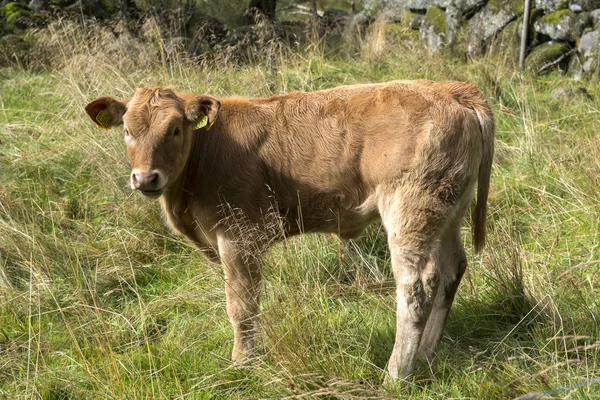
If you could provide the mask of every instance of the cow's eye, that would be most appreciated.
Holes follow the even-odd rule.
[[[124,130],[125,136],[130,136],[128,129],[125,128]]]
[[[180,135],[181,131],[180,128],[175,128],[174,133],[173,131],[174,136],[176,136]]]

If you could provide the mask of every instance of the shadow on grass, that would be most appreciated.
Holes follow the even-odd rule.
[[[457,299],[451,311],[439,350],[449,361],[458,362],[467,358],[472,358],[474,354],[486,352],[494,345],[507,341],[516,345],[515,347],[530,347],[535,327],[547,320],[548,316],[540,305],[517,288],[516,290],[502,294],[496,293],[492,298],[481,301],[475,298],[463,299]],[[371,335],[371,343],[369,354],[370,361],[379,368],[385,369],[395,341],[395,327],[392,320],[389,326],[378,327]],[[510,358],[511,352],[505,352],[495,356]],[[451,352],[445,351],[451,346]]]

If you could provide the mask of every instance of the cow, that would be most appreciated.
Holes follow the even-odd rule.
[[[474,249],[478,252],[484,247],[486,230],[486,208],[494,149],[495,122],[491,108],[480,91],[471,83],[418,80],[344,86],[312,92],[296,92],[264,98],[218,98],[159,87],[138,89],[128,101],[101,96],[84,107],[88,115],[99,126],[107,128],[123,125],[127,152],[132,166],[130,186],[150,199],[158,199],[168,225],[195,244],[210,260],[223,264],[228,314],[234,333],[232,361],[237,364],[251,360],[257,337],[262,258],[269,246],[293,235],[310,232],[334,233],[345,239],[356,238],[369,224],[380,220],[387,233],[396,292],[397,307],[395,341],[387,367],[390,379],[409,377],[419,357],[430,360],[440,339],[467,261],[460,234],[461,222],[477,190],[476,204],[471,214]]]

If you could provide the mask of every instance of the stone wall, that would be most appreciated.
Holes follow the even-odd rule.
[[[471,57],[480,57],[488,51],[508,52],[511,56],[517,56],[519,50],[524,9],[524,0],[365,0],[364,13],[369,17],[383,16],[391,22],[407,24],[413,29],[418,30],[420,36],[431,52],[446,51],[457,53],[464,53]],[[571,73],[578,77],[596,72],[599,66],[600,44],[600,0],[532,0],[528,48],[525,63],[526,67],[535,72],[543,72],[558,68]]]

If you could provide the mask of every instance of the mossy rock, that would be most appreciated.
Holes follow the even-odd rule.
[[[401,24],[405,26],[409,27],[414,30],[419,30],[419,29],[424,18],[424,14],[416,12],[410,10],[406,10],[403,15],[401,19]]]
[[[404,25],[406,26],[410,26],[410,21],[411,23],[414,14],[410,10],[406,10],[403,15],[400,22]]]
[[[563,19],[567,18],[571,18],[575,17],[575,15],[571,10],[567,9],[563,9],[547,14],[543,17],[540,20],[541,23],[546,23],[555,25],[560,23]]]
[[[402,23],[388,23],[385,27],[385,31],[386,39],[393,43],[399,43],[407,40],[410,41],[418,41],[419,37],[418,32],[414,30],[408,26]]]
[[[567,43],[552,41],[551,42],[547,42],[539,46],[535,47],[527,57],[525,61],[525,66],[532,71],[537,72],[545,65],[557,60],[569,51],[570,47]],[[568,64],[568,58],[555,66],[565,69]]]
[[[447,30],[446,20],[446,16],[445,11],[440,8],[436,6],[432,6],[427,9],[423,22],[427,26],[433,27],[433,32],[440,34],[445,34]]]
[[[440,51],[447,43],[447,28],[445,11],[438,7],[434,6],[428,8],[420,28],[419,31],[420,38],[426,43],[428,49],[432,52]]]
[[[590,13],[587,12],[576,14],[567,9],[568,10],[559,10],[546,15],[541,18],[534,23],[534,28],[536,32],[546,35],[554,40],[560,40],[572,42],[576,42],[582,34],[584,29],[591,25],[591,20]]]
[[[0,8],[0,15],[4,17],[5,24],[9,31],[25,29],[35,25],[40,22],[42,18],[41,15],[29,9],[26,5],[16,2],[9,2]]]

